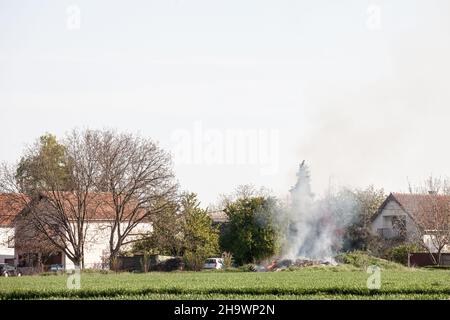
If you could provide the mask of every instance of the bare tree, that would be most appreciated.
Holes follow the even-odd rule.
[[[260,187],[259,189],[255,186],[251,184],[247,184],[245,185],[238,185],[232,193],[228,194],[221,194],[217,203],[209,206],[209,210],[222,210],[230,203],[235,201],[239,199],[245,199],[253,197],[265,197],[267,198],[272,197],[273,192],[265,187]]]
[[[60,171],[55,169],[55,162],[49,160],[49,157],[42,156],[39,145],[31,146],[22,159],[32,159],[33,164],[27,168],[28,177],[37,177],[34,181],[33,188],[23,188],[23,182],[17,175],[19,165],[13,166],[3,165],[0,184],[0,188],[14,195],[16,203],[21,203],[25,209],[23,215],[39,234],[43,235],[52,245],[61,251],[77,266],[84,267],[84,247],[89,220],[101,206],[101,202],[94,192],[99,175],[99,166],[96,160],[97,144],[99,140],[96,132],[86,131],[81,133],[74,131],[64,139],[64,154],[57,164],[57,167],[64,166],[67,173],[62,180]]]
[[[14,222],[15,231],[14,238],[14,246],[19,258],[19,265],[30,267],[38,267],[39,271],[43,271],[43,266],[45,263],[47,258],[61,253],[60,249],[55,246],[47,237],[36,229],[32,220],[27,218],[26,216],[18,215]],[[21,264],[25,262],[25,266]]]
[[[413,238],[417,244],[429,252],[431,260],[437,265],[441,265],[441,254],[450,244],[450,201],[449,184],[447,179],[428,177],[422,185],[410,187],[410,191],[415,191],[412,213],[416,227],[413,234]]]
[[[441,264],[441,253],[450,243],[450,204],[448,196],[431,194],[429,195],[423,195],[427,199],[424,201],[419,201],[417,204],[417,211],[414,215],[414,219],[417,227],[414,234],[417,243],[421,245],[424,249],[430,253],[430,256],[434,264],[439,265]]]
[[[123,134],[112,131],[103,131],[98,133],[101,141],[98,150],[98,160],[101,166],[102,176],[99,181],[98,188],[109,193],[112,198],[111,204],[114,212],[111,218],[111,230],[109,242],[110,264],[113,268],[121,247],[142,239],[132,236],[133,231],[141,222],[150,222],[152,218],[170,208],[176,195],[177,185],[174,181],[174,176],[171,165],[171,156],[151,140],[128,134]]]

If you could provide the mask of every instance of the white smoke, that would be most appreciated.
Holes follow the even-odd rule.
[[[282,219],[284,227],[284,239],[282,247],[282,256],[287,259],[309,259],[333,262],[333,258],[342,246],[344,229],[352,222],[357,211],[357,203],[352,192],[344,189],[337,193],[330,191],[322,199],[316,200],[310,186],[310,177],[308,168],[303,161],[300,165],[297,175],[297,183],[290,190],[291,200],[289,205],[282,215]]]

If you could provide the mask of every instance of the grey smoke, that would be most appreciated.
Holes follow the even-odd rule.
[[[311,190],[309,170],[304,161],[300,165],[297,175],[297,183],[290,189],[290,203],[282,215],[282,219],[285,230],[282,248],[282,257],[290,259],[304,258],[318,260],[323,260],[333,262],[333,258],[342,247],[344,230],[353,220],[356,215],[357,209],[357,202],[354,197],[352,192],[344,189],[338,192],[333,192],[331,189],[322,199],[316,199]]]

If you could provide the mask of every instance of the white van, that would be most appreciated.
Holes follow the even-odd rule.
[[[222,258],[208,258],[205,263],[203,267],[205,269],[219,269],[223,268],[224,263]]]

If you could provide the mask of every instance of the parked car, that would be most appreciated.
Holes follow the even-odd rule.
[[[1,263],[0,264],[0,276],[8,277],[11,276],[20,276],[22,275],[20,271],[18,271],[17,267],[11,264]]]
[[[59,264],[52,264],[51,266],[50,264],[49,271],[52,272],[60,272],[64,271],[64,269],[63,265]]]
[[[203,267],[205,269],[222,269],[224,265],[223,259],[221,258],[211,258],[207,259]]]

